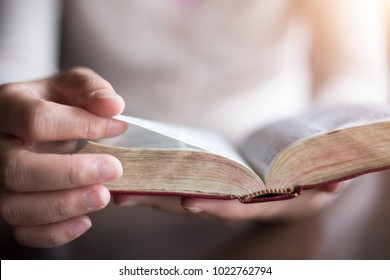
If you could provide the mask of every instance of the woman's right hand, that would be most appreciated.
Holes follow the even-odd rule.
[[[14,227],[15,237],[22,244],[35,247],[53,247],[65,244],[80,236],[90,228],[92,222],[85,214],[105,208],[111,198],[103,183],[121,177],[122,167],[117,159],[109,155],[73,154],[76,150],[76,139],[96,139],[115,136],[124,132],[128,126],[124,123],[111,118],[122,112],[124,105],[123,99],[115,93],[111,85],[94,72],[85,68],[75,68],[47,79],[32,82],[5,84],[0,86],[0,211],[2,218]]]

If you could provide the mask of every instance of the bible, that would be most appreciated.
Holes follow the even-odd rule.
[[[298,196],[303,190],[338,182],[367,173],[390,168],[390,108],[371,105],[358,105],[310,112],[304,115],[274,123],[261,128],[249,135],[241,144],[234,147],[222,136],[216,133],[200,129],[127,117],[130,124],[129,129],[124,135],[101,142],[87,141],[79,152],[84,153],[106,153],[117,157],[123,165],[124,173],[122,177],[107,184],[110,192],[120,194],[165,195],[186,196],[220,199],[237,199],[244,203],[250,203],[286,199]]]

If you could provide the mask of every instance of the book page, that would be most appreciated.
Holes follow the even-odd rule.
[[[130,125],[126,133],[117,137],[100,141],[100,143],[109,145],[129,148],[152,149],[193,149],[204,150],[222,156],[240,163],[248,167],[248,165],[245,161],[230,143],[221,135],[212,131],[189,127],[180,125],[170,124],[143,119],[125,116],[116,116],[116,118],[129,123]]]
[[[332,133],[347,128],[378,122],[390,120],[390,109],[386,107],[380,107],[373,105],[363,105],[361,106],[352,106],[329,109],[325,109],[320,111],[312,111],[305,115],[295,118],[269,125],[259,130],[246,139],[241,148],[242,153],[254,170],[264,179],[265,179],[270,167],[280,152],[284,149],[296,142],[316,135]]]

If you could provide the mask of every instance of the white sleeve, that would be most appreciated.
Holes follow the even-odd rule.
[[[60,24],[60,0],[0,0],[0,84],[8,82],[21,81],[26,81],[41,78],[54,73],[58,68],[58,47]]]

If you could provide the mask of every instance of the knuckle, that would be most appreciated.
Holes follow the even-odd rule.
[[[85,89],[87,91],[95,91],[99,89],[103,89],[110,88],[110,84],[105,80],[102,78],[98,76],[90,76],[88,77],[84,77],[86,78],[81,81],[81,88]]]
[[[52,123],[50,120],[50,114],[48,110],[48,106],[47,101],[39,99],[30,102],[23,112],[20,116],[21,120],[21,126],[23,129],[25,135],[23,135],[26,139],[34,141],[38,141],[43,139],[45,135],[48,131],[48,124]]]
[[[92,70],[88,68],[82,67],[75,67],[68,71],[67,75],[76,83],[77,87],[84,91],[95,91],[101,89],[111,88],[111,87],[110,83],[101,77],[95,72]]]
[[[28,83],[14,82],[9,82],[11,83],[0,84],[0,93],[3,94],[12,93],[12,94],[17,92],[18,93],[30,93],[30,91],[26,85]]]
[[[81,183],[80,180],[80,172],[81,170],[79,162],[75,156],[71,154],[67,155],[65,155],[64,160],[65,175],[63,184],[66,186],[77,187]]]
[[[20,208],[15,206],[15,204],[11,197],[5,194],[2,194],[2,196],[0,204],[0,214],[2,219],[9,224],[14,226],[20,224],[22,220],[22,212]]]
[[[86,138],[92,140],[99,138],[100,138],[100,135],[103,135],[106,131],[104,130],[107,130],[102,127],[102,123],[100,120],[93,118],[86,120],[83,125],[83,131]]]
[[[26,172],[24,171],[23,164],[23,160],[25,151],[19,151],[18,153],[14,153],[8,152],[2,153],[0,161],[0,182],[1,186],[7,190],[17,192],[25,191],[25,187],[28,181]]]
[[[45,241],[47,247],[56,247],[64,244],[64,242],[57,233],[52,230],[49,230],[46,234],[46,243]]]
[[[78,66],[77,66],[69,69],[60,73],[57,77],[59,81],[61,81],[68,82],[69,80],[76,81],[80,80],[81,79],[85,76],[91,75],[94,71],[86,67]]]
[[[19,84],[15,83],[8,83],[4,84],[1,84],[0,87],[0,91],[1,93],[8,92],[12,92],[19,89]]]
[[[13,224],[13,220],[11,216],[11,213],[14,211],[11,211],[9,204],[6,202],[8,201],[5,194],[3,193],[2,193],[0,201],[0,217],[5,221],[10,224]]]
[[[50,212],[49,216],[50,221],[60,221],[65,219],[70,218],[71,214],[72,202],[73,201],[72,197],[68,194],[61,196],[61,198],[52,201],[50,207],[49,205]]]
[[[2,132],[10,133],[12,131],[11,127],[15,127],[16,125],[12,123],[13,122],[9,120],[13,120],[23,114],[24,107],[20,105],[19,97],[27,94],[31,94],[30,89],[26,88],[24,84],[20,83],[9,83],[0,85],[0,103],[1,107],[0,114],[3,122],[2,127]]]
[[[96,167],[86,163],[84,157],[80,157],[79,155],[69,154],[64,159],[64,163],[63,167],[64,173],[64,178],[62,183],[64,187],[78,187],[83,186],[90,185],[96,182],[98,176]]]
[[[65,73],[69,75],[75,76],[79,76],[90,75],[92,73],[96,73],[93,70],[87,67],[81,66],[75,66],[66,71]]]
[[[54,230],[54,224],[49,224],[42,227],[37,228],[23,227],[16,227],[14,230],[14,235],[17,242],[21,244],[26,246],[35,247],[50,248],[59,246],[65,244],[64,240],[62,240],[62,236],[58,232]]]
[[[29,246],[34,246],[34,243],[37,243],[30,239],[34,239],[36,238],[31,238],[31,234],[30,236],[29,233],[28,228],[22,227],[15,227],[14,230],[14,236],[17,242],[22,245]]]

